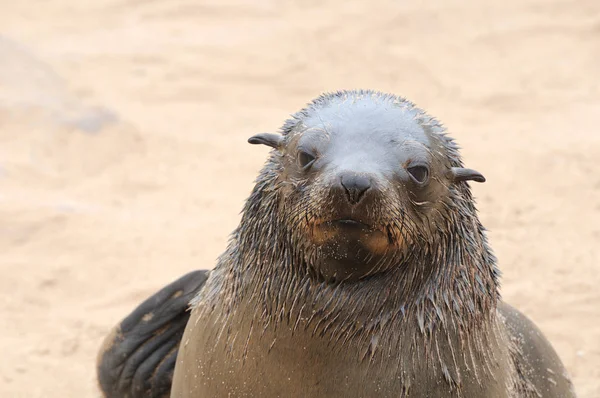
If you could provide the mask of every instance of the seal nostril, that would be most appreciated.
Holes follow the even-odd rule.
[[[370,189],[371,185],[371,181],[368,176],[353,174],[343,174],[340,178],[340,183],[344,189],[346,193],[348,199],[352,204],[356,204],[360,202],[366,192]]]

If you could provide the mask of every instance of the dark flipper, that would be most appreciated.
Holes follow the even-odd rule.
[[[202,270],[189,273],[168,285],[142,303],[114,329],[105,340],[99,353],[97,368],[100,387],[107,398],[130,398],[145,397],[150,398],[169,397],[179,344],[191,313],[187,311],[189,302],[203,286],[210,271]]]

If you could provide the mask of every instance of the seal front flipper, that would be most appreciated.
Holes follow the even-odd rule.
[[[107,398],[168,397],[170,392],[173,373],[179,346],[185,327],[189,318],[188,303],[202,287],[208,278],[209,270],[199,270],[187,274],[163,288],[146,300],[116,326],[103,343],[98,356],[97,375],[101,390]]]

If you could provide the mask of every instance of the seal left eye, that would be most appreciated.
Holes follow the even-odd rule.
[[[306,169],[311,166],[314,161],[315,161],[315,157],[312,155],[308,153],[303,151],[299,151],[298,154],[298,162],[301,167],[305,169]]]
[[[426,182],[429,176],[429,171],[427,167],[423,166],[412,166],[414,167],[409,167],[407,170],[411,176],[417,183],[422,184]]]

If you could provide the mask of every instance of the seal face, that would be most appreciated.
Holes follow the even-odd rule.
[[[293,220],[290,232],[294,247],[302,248],[304,260],[318,278],[329,282],[354,281],[384,272],[400,262],[419,240],[427,239],[428,229],[438,222],[443,222],[444,200],[448,193],[447,187],[454,178],[445,148],[449,144],[438,134],[442,129],[440,125],[406,100],[370,92],[361,92],[354,95],[340,94],[317,99],[312,106],[296,114],[283,128],[284,138],[280,139],[273,135],[259,135],[251,138],[250,142],[271,145],[279,151],[274,160],[278,163],[279,181],[285,185],[281,206],[286,218]],[[424,218],[430,221],[422,227]],[[465,179],[474,179],[472,173]]]

